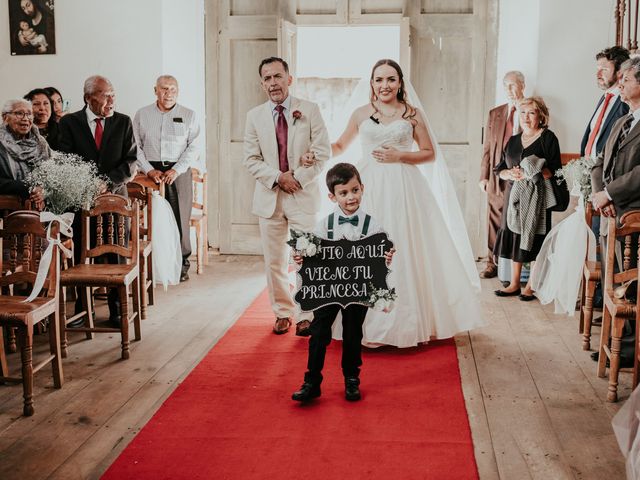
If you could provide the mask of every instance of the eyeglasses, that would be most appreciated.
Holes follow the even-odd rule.
[[[18,118],[22,119],[26,118],[30,118],[30,119],[34,118],[34,117],[33,113],[29,112],[20,111],[16,112],[7,112],[14,115]]]

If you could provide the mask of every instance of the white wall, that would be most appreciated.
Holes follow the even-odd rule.
[[[558,136],[562,152],[570,153],[579,151],[580,142],[586,126],[601,92],[595,83],[595,53],[615,43],[614,0],[500,0],[500,19],[497,68],[496,105],[506,100],[501,82],[504,73],[509,70],[520,70],[525,74],[527,86],[526,95],[539,95],[544,98],[550,110],[551,128]]]
[[[4,26],[8,25],[8,1],[0,5],[0,69],[0,104],[9,98],[20,97],[35,87],[56,86],[71,104],[71,112],[83,107],[82,90],[84,79],[93,74],[101,74],[110,79],[116,91],[116,109],[133,117],[138,108],[154,101],[153,86],[158,74],[167,73],[175,75],[181,84],[181,102],[197,111],[204,125],[204,13],[203,0],[125,0],[64,0],[55,3],[56,40],[56,55],[10,56],[9,36]]]

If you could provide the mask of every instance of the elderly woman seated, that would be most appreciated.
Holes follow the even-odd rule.
[[[40,162],[51,157],[51,150],[45,139],[39,134],[38,129],[33,123],[33,114],[31,102],[23,99],[7,100],[2,109],[2,115],[3,123],[0,127],[0,194],[7,195],[18,195],[25,199],[29,198],[32,202],[33,206],[39,209],[43,207],[44,198],[42,189],[36,189],[30,190],[25,180],[29,172]]]

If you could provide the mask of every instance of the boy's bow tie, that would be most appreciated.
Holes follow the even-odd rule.
[[[341,225],[345,223],[349,223],[354,226],[357,226],[359,220],[358,215],[355,215],[351,217],[347,217],[339,216],[338,219],[338,225]]]

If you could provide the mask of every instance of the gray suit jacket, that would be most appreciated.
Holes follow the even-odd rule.
[[[640,123],[636,124],[619,147],[616,158],[612,158],[612,153],[626,118],[622,116],[613,127],[602,154],[598,156],[597,161],[591,173],[593,192],[599,192],[606,188],[613,201],[618,218],[629,210],[640,209]],[[605,173],[612,169],[612,180],[607,184],[604,179]]]

